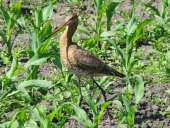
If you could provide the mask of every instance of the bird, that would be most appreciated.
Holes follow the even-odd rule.
[[[103,76],[114,76],[122,78],[126,77],[125,76],[125,75],[110,67],[106,64],[103,62],[92,53],[80,47],[75,43],[72,40],[72,38],[77,28],[78,24],[78,15],[75,13],[71,13],[65,18],[65,22],[62,24],[57,28],[49,35],[42,41],[44,41],[49,38],[62,28],[66,27],[66,28],[63,34],[61,35],[59,47],[60,49],[60,58],[63,65],[67,70],[73,73],[76,77],[78,85],[78,90],[80,95],[78,104],[81,105],[81,103],[83,99],[83,97],[80,84],[80,78],[83,77],[84,77],[91,80],[101,91],[102,94],[105,102],[107,102],[106,95],[106,93],[100,85],[95,81],[94,77]],[[107,115],[109,115],[110,115],[108,107],[106,108],[107,112]],[[109,120],[110,120],[110,116],[109,116]]]

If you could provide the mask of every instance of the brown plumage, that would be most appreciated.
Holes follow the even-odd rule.
[[[62,35],[60,39],[60,55],[61,61],[65,68],[74,73],[77,78],[78,82],[78,86],[80,95],[79,105],[81,103],[82,99],[82,94],[80,86],[80,77],[82,76],[87,78],[93,81],[101,91],[103,95],[105,101],[106,103],[106,99],[105,92],[97,83],[94,79],[93,77],[100,76],[116,76],[122,78],[126,76],[117,71],[113,69],[108,66],[95,56],[91,53],[81,48],[76,44],[72,42],[72,37],[76,30],[78,25],[78,17],[75,13],[71,13],[73,14],[68,15],[65,20],[65,23],[63,24],[59,27],[51,34],[46,38],[44,40],[48,38],[58,31],[59,30],[64,27],[67,26],[66,29]],[[109,114],[108,112],[108,108],[107,111],[108,115]]]

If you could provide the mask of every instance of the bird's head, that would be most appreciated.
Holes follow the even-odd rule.
[[[72,13],[68,15],[65,19],[65,24],[64,22],[65,26],[74,24],[78,24],[78,17],[76,13]]]
[[[65,22],[62,24],[57,28],[49,35],[42,41],[44,41],[53,35],[61,29],[67,26],[73,25],[77,27],[78,23],[78,17],[76,13],[72,13],[70,14],[65,18]]]

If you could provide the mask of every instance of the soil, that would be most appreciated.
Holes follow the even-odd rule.
[[[145,87],[145,94],[138,106],[138,107],[135,118],[135,127],[148,128],[157,128],[158,126],[167,128],[170,127],[170,120],[167,118],[163,117],[160,113],[160,112],[164,112],[166,108],[170,105],[170,96],[169,96],[164,92],[169,89],[170,89],[170,84],[153,84]],[[54,26],[58,26],[63,20],[66,14],[72,11],[80,13],[83,11],[83,13],[91,13],[95,15],[95,12],[92,7],[93,5],[91,1],[80,9],[77,8],[67,4],[66,2],[57,2],[57,3],[54,7],[54,11],[53,15],[51,19],[51,24]],[[40,72],[42,76],[50,76],[51,71],[54,67],[58,68],[52,64],[47,65],[45,64],[40,67]],[[20,35],[18,39],[14,43],[14,48],[18,45],[25,45],[27,48],[28,37],[27,33],[22,35]],[[65,124],[63,128],[84,128],[77,121],[73,120],[68,120],[66,124]],[[125,2],[121,3],[122,4],[118,6],[118,10],[120,11],[124,8],[128,13],[131,9],[131,5],[130,0],[125,0]],[[110,127],[107,119],[107,114],[105,113],[102,118],[100,122],[99,128],[108,128]],[[115,84],[110,86],[114,89],[113,90],[112,95],[111,93],[107,94],[107,99],[114,96],[116,94],[115,90],[119,91],[119,90],[123,89],[119,86],[115,86]],[[151,0],[151,3],[157,8],[161,9],[161,7],[160,0]],[[165,102],[157,101],[158,103],[153,102],[154,96],[156,96],[160,98],[160,99],[164,99],[167,101]],[[118,123],[118,119],[113,119],[113,117],[111,121],[112,123],[112,128],[115,128]],[[150,46],[142,45],[140,46],[144,48],[144,53],[153,47]],[[136,15],[138,15],[138,17],[143,9],[144,8],[140,8],[136,10]],[[23,8],[23,13],[28,10],[29,12],[29,8],[23,7],[27,9],[25,11]],[[122,127],[126,127],[126,123],[121,125]],[[123,21],[120,16],[115,18],[121,18],[119,19]],[[142,0],[145,1],[147,0]]]

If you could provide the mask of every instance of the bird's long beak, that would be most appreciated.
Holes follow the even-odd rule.
[[[44,39],[41,41],[43,42],[47,39],[49,38],[57,32],[63,28],[68,25],[69,22],[64,22],[66,23],[61,24],[58,28],[54,29],[55,30]]]

